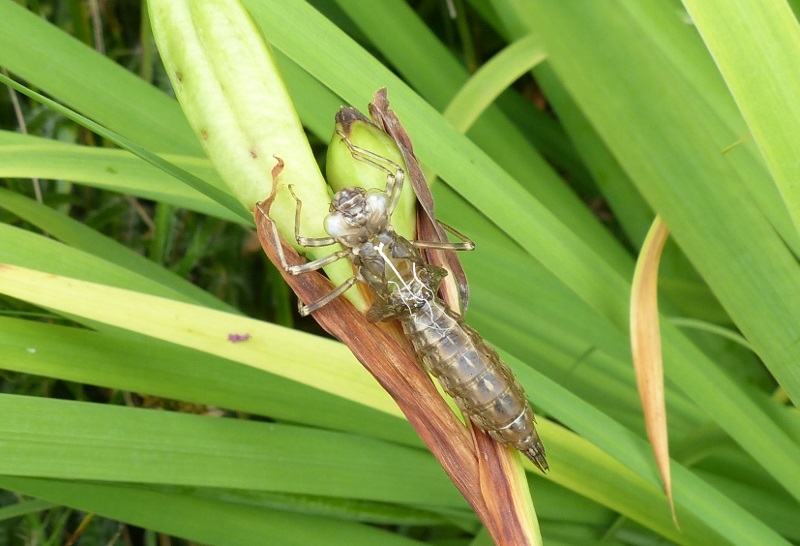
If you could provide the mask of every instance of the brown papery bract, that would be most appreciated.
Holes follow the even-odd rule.
[[[370,114],[375,124],[394,140],[400,151],[406,164],[407,170],[406,176],[411,183],[418,201],[417,228],[417,238],[426,241],[448,241],[447,237],[441,225],[436,221],[433,197],[414,153],[411,139],[395,114],[389,107],[386,89],[382,88],[375,93],[373,101],[369,106]],[[456,252],[452,250],[425,249],[421,250],[429,263],[446,268],[451,275],[443,281],[440,291],[442,297],[452,309],[461,309],[461,314],[466,313],[468,302],[468,285],[465,273]]]

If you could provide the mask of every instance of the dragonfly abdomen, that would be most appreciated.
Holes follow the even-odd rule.
[[[414,346],[417,354],[427,370],[438,379],[446,393],[453,398],[459,407],[480,428],[486,431],[496,440],[511,445],[525,454],[539,468],[546,472],[545,452],[534,426],[533,413],[523,390],[510,369],[499,357],[495,350],[486,343],[477,332],[465,324],[462,318],[438,298],[433,298],[413,313],[401,318],[402,327]]]

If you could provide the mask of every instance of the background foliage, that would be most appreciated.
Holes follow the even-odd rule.
[[[364,109],[376,89],[384,86],[423,163],[443,180],[433,187],[440,218],[472,237],[479,250],[463,258],[472,291],[468,319],[512,364],[537,410],[552,472],[528,475],[546,544],[788,544],[800,542],[800,422],[795,406],[800,390],[797,344],[800,328],[795,142],[800,142],[797,74],[800,44],[793,2],[753,0],[661,2],[457,1],[454,19],[441,1],[243,1],[274,50],[298,112],[321,161],[337,107],[345,103]],[[340,345],[321,336],[312,322],[297,320],[287,291],[261,255],[250,224],[181,182],[19,94],[21,123],[9,94],[0,97],[0,264],[0,306],[0,436],[0,542],[59,544],[75,532],[85,512],[97,514],[80,538],[82,544],[194,541],[209,544],[486,544],[475,517],[381,390]],[[138,3],[102,3],[97,27],[93,3],[0,1],[0,64],[10,75],[214,185],[222,187],[168,89]],[[673,233],[661,263],[662,324],[674,493],[681,532],[674,528],[645,436],[630,358],[627,309],[634,259],[656,211]],[[489,104],[464,137],[475,104]],[[247,333],[249,341],[231,344],[227,335]]]

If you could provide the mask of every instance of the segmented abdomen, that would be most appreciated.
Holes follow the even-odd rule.
[[[403,330],[413,343],[417,354],[427,370],[438,379],[444,389],[456,402],[459,407],[480,428],[487,432],[497,441],[508,444],[521,451],[542,471],[548,470],[544,449],[534,425],[534,415],[523,390],[508,367],[485,341],[439,298],[434,298],[411,314],[400,318]]]

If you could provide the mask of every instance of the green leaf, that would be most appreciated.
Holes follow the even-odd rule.
[[[4,471],[5,475],[80,480],[270,491],[457,508],[466,508],[465,503],[433,458],[424,451],[346,434],[290,425],[188,415],[178,413],[10,395],[0,395],[0,407],[8,419],[0,429],[4,445]]]
[[[800,84],[800,77],[795,70],[800,57],[800,33],[795,16],[786,2],[741,0],[730,2],[685,0],[684,4],[717,65],[745,120],[779,190],[797,231],[800,226],[800,196],[796,182],[800,176],[800,167],[796,160],[796,143],[800,137],[800,107],[796,99]]]
[[[0,291],[35,304],[89,319],[93,321],[129,330],[253,366],[372,407],[391,415],[398,415],[399,411],[391,399],[365,372],[346,347],[338,343],[240,316],[145,294],[0,264],[0,275],[10,282],[0,284]],[[230,333],[249,334],[247,341],[233,344],[229,340]],[[150,309],[159,309],[155,316]],[[265,360],[267,353],[272,358]]]
[[[242,224],[249,225],[247,221],[187,185],[175,183],[176,179],[125,151],[74,145],[41,138],[0,131],[0,174],[5,177],[48,178],[72,181],[94,187],[169,203]],[[208,161],[194,156],[165,156],[169,162],[201,178],[218,187],[222,185]]]
[[[404,419],[373,410],[342,397],[332,395],[291,380],[194,349],[123,331],[95,332],[84,329],[39,323],[27,320],[0,317],[0,355],[5,370],[60,379],[125,391],[130,391],[263,416],[280,421],[345,431],[419,447],[420,441]]]
[[[201,156],[201,150],[177,104],[165,94],[120,66],[14,2],[1,2],[0,7],[0,19],[7,22],[0,34],[0,65],[79,112],[129,139],[158,152]],[[120,106],[136,104],[136,108]]]
[[[203,543],[235,546],[244,545],[282,544],[299,545],[305,544],[362,545],[382,544],[402,546],[410,546],[420,543],[372,527],[320,516],[255,506],[245,502],[231,502],[227,500],[211,500],[189,494],[184,491],[173,492],[142,489],[130,486],[86,483],[63,480],[48,480],[7,476],[0,476],[0,486],[75,507],[82,510],[183,537]]]
[[[138,254],[65,215],[57,213],[49,208],[10,191],[0,188],[0,205],[18,216],[31,222],[69,246],[57,249],[68,254],[75,249],[84,251],[124,269],[127,273],[140,275],[182,294],[188,301],[231,312],[235,311],[207,293],[169,271],[142,257]],[[22,244],[19,249],[27,254],[27,258],[19,257],[21,263],[32,263],[28,260],[46,254],[36,247],[40,243],[46,246],[50,244],[42,240],[34,245]],[[79,255],[64,259],[65,263],[74,260],[80,262],[81,269],[86,265]],[[0,252],[8,263],[15,263],[5,252]],[[29,233],[15,232],[20,237],[30,237]],[[48,253],[48,261],[52,260],[52,255]],[[73,273],[80,275],[80,268]],[[101,278],[105,280],[109,278],[104,274]],[[15,237],[9,234],[9,239]]]

